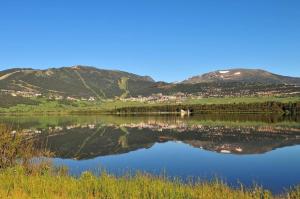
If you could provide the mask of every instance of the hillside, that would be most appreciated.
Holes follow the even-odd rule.
[[[257,69],[230,69],[226,70],[220,70],[212,72],[207,73],[202,75],[192,77],[188,79],[183,81],[182,83],[189,84],[203,83],[220,82],[224,83],[225,82],[236,82],[249,83],[272,84],[293,84],[300,85],[300,78],[291,77],[274,74],[263,70]]]
[[[171,95],[179,93],[191,94],[204,97],[245,96],[262,95],[287,94],[298,95],[300,92],[300,78],[290,77],[273,74],[262,70],[237,69],[217,71],[190,78],[180,83],[155,82],[150,76],[142,76],[126,72],[113,70],[106,70],[85,66],[74,66],[72,67],[52,68],[44,70],[39,70],[28,68],[17,68],[0,71],[0,94],[4,98],[7,96],[32,97],[45,97],[55,99],[63,99],[67,98],[72,99],[82,99],[86,100],[90,99],[94,100],[99,99],[111,99],[116,97],[123,98],[142,96],[150,96],[153,94],[161,93],[164,95]]]
[[[146,84],[147,85],[153,83],[153,79],[146,76],[141,76],[125,72],[119,71],[97,69],[97,68],[82,66],[76,66],[72,67],[65,67],[56,69],[54,68],[46,70],[22,69],[12,69],[0,72],[0,89],[10,91],[28,92],[28,96],[33,93],[51,96],[57,96],[88,97],[92,96],[98,98],[111,98],[125,94],[129,94],[131,92],[127,90],[128,81],[140,85]]]

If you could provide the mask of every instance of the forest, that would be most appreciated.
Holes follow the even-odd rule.
[[[182,111],[188,111],[192,114],[203,113],[222,113],[226,112],[243,113],[278,113],[288,115],[296,115],[300,113],[300,102],[287,103],[277,102],[270,101],[270,102],[246,103],[219,104],[182,104],[174,105],[176,104],[168,105],[161,105],[145,106],[127,107],[117,108],[112,112],[119,114],[124,114],[145,113],[182,113]]]

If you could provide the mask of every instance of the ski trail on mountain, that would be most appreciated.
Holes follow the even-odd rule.
[[[118,82],[118,85],[120,89],[124,91],[124,93],[119,97],[124,98],[125,98],[129,95],[128,84],[128,79],[130,79],[126,77],[122,77]]]
[[[4,75],[0,77],[0,80],[3,80],[16,73],[21,72],[19,71],[15,71]]]
[[[85,87],[97,96],[98,99],[102,99],[101,98],[96,91],[91,88],[85,81],[78,71],[74,70],[74,71],[77,75]]]

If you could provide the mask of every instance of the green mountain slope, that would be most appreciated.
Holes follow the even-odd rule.
[[[45,70],[38,70],[27,68],[17,68],[0,71],[0,94],[24,96],[41,96],[57,98],[83,98],[87,99],[91,97],[95,99],[109,99],[117,97],[124,98],[128,97],[147,96],[157,93],[161,93],[167,95],[171,95],[179,92],[209,97],[212,96],[218,97],[223,96],[236,96],[255,95],[256,93],[275,94],[286,93],[296,95],[300,95],[300,78],[282,76],[259,70],[237,69],[217,71],[198,76],[193,77],[180,83],[155,82],[151,77],[138,75],[122,71],[106,70],[84,66],[75,66],[71,67],[53,68]]]
[[[116,96],[122,96],[124,92],[128,92],[123,84],[127,84],[127,80],[131,80],[140,85],[146,84],[150,84],[154,82],[150,77],[137,75],[121,71],[103,70],[91,67],[81,66],[75,66],[73,67],[67,67],[56,69],[41,70],[27,69],[15,69],[3,71],[0,74],[0,89],[5,90],[9,90],[41,93],[45,95],[56,95],[78,97],[89,97],[91,96],[99,98],[112,98]]]

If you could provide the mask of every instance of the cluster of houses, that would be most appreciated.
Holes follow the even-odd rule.
[[[89,98],[83,97],[80,98],[72,97],[69,96],[65,98],[68,100],[73,101],[95,101],[96,100],[95,97],[90,96]]]
[[[21,91],[9,90],[1,89],[0,92],[3,94],[7,94],[15,97],[18,96],[30,98],[33,97],[38,97],[42,96],[42,94],[37,92],[31,91]]]
[[[195,96],[192,94],[190,94],[179,92],[172,95],[165,95],[161,93],[153,94],[149,96],[142,96],[140,95],[136,97],[132,97],[120,99],[122,101],[129,101],[144,102],[153,103],[158,102],[162,102],[173,101],[177,103],[181,103],[181,102],[190,98],[202,98],[199,96]]]
[[[88,97],[77,97],[69,96],[65,97],[60,95],[51,95],[47,97],[49,98],[47,99],[56,100],[62,100],[66,99],[64,100],[75,101],[95,101],[96,99],[96,98],[92,96]]]
[[[43,95],[43,94],[36,91],[21,91],[9,90],[1,89],[0,92],[1,94],[10,95],[14,97],[18,97],[16,96],[28,98],[39,97],[45,97],[51,100],[62,100],[64,99],[72,101],[95,101],[96,99],[96,98],[92,96],[88,97],[77,97],[67,96],[67,97],[57,94],[49,94],[46,96]]]

